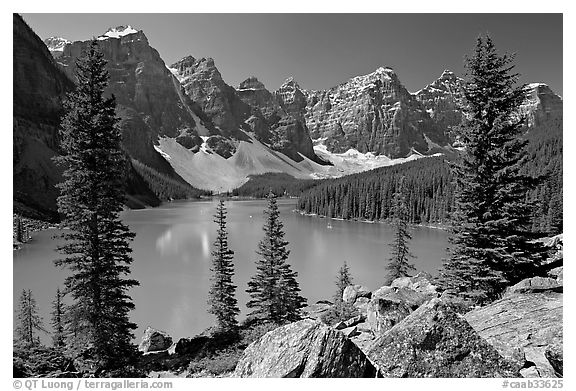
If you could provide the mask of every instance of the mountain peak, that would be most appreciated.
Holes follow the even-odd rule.
[[[549,86],[548,85],[544,83],[539,83],[540,82],[536,83],[531,83],[526,85],[527,88],[531,90],[533,90],[539,88],[549,88]]]
[[[386,66],[381,66],[377,68],[374,73],[382,73],[391,74],[395,74],[395,72],[393,68]]]
[[[247,89],[256,90],[263,90],[265,89],[265,85],[261,82],[254,76],[250,76],[250,77],[240,83],[237,89],[238,90],[249,90]]]
[[[290,76],[285,80],[279,88],[279,90],[285,91],[290,90],[302,90],[298,83],[295,81],[293,76]]]
[[[135,29],[132,26],[128,25],[122,25],[120,26],[114,27],[110,27],[105,33],[98,37],[98,40],[102,40],[110,38],[120,38],[127,35],[137,33],[140,31]]]
[[[47,46],[50,52],[62,52],[66,44],[70,44],[72,42],[62,37],[49,37],[44,40],[45,45]]]

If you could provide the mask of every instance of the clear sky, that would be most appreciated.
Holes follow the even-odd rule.
[[[563,95],[562,60],[562,14],[23,14],[24,19],[41,38],[59,36],[72,40],[85,40],[104,33],[108,27],[127,24],[144,31],[149,41],[168,65],[187,55],[197,57],[212,57],[227,83],[236,86],[248,76],[256,76],[271,90],[276,90],[287,77],[292,76],[306,89],[326,89],[345,81],[351,77],[371,72],[380,66],[391,66],[409,91],[416,91],[434,80],[447,68],[462,76],[464,55],[472,53],[477,35],[487,33],[491,35],[499,51],[516,53],[516,71],[522,74],[521,82],[545,82],[558,94]]]

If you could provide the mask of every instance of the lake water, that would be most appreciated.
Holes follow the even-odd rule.
[[[142,284],[129,292],[137,308],[131,314],[132,319],[139,327],[135,334],[138,341],[147,325],[169,332],[175,339],[192,336],[211,326],[215,319],[206,312],[211,260],[210,253],[216,234],[216,224],[212,221],[217,201],[169,203],[157,208],[127,211],[121,217],[137,235],[132,244],[133,252],[132,276]],[[278,200],[290,251],[289,263],[299,273],[298,280],[304,296],[312,303],[322,299],[331,299],[335,288],[334,280],[340,266],[347,261],[355,282],[374,290],[382,286],[393,232],[389,225],[333,220],[300,215],[294,211],[296,200]],[[47,230],[33,234],[32,240],[14,253],[13,264],[14,292],[14,307],[16,312],[21,289],[31,289],[36,299],[45,324],[49,328],[51,305],[57,287],[62,285],[67,272],[55,267],[52,261],[60,256],[54,251],[57,243],[52,237],[59,231]],[[248,297],[245,291],[247,283],[256,270],[255,264],[257,244],[262,237],[263,212],[267,201],[227,201],[229,243],[235,254],[235,283],[238,287],[237,296],[241,312],[240,319],[245,317]],[[446,253],[447,233],[441,230],[421,227],[412,228],[411,252],[417,257],[413,261],[417,269],[436,274]],[[49,336],[42,336],[46,343]]]

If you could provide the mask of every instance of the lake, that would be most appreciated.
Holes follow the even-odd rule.
[[[190,337],[213,325],[214,319],[207,311],[207,294],[209,287],[212,243],[216,236],[216,225],[213,221],[217,201],[170,202],[157,208],[125,211],[121,217],[137,235],[132,244],[133,252],[132,276],[141,283],[129,292],[137,308],[131,314],[132,319],[139,327],[135,334],[138,342],[147,325],[169,332],[173,338]],[[386,224],[344,221],[307,216],[294,212],[296,200],[282,200],[278,201],[290,251],[289,262],[297,272],[302,293],[309,303],[331,298],[335,290],[335,279],[338,270],[345,260],[348,264],[355,282],[374,290],[381,286],[386,274],[385,267],[389,254],[389,246],[393,233],[392,227]],[[52,238],[58,230],[35,232],[31,241],[13,254],[14,306],[16,312],[21,289],[31,289],[43,317],[45,326],[49,329],[51,304],[58,286],[62,286],[67,272],[55,267],[52,261],[60,256],[54,251],[58,242]],[[231,249],[235,251],[234,259],[236,271],[234,282],[238,286],[237,296],[241,312],[240,319],[246,316],[247,283],[256,270],[255,264],[257,244],[262,237],[263,211],[266,206],[266,200],[227,201],[229,242]],[[413,238],[410,243],[411,252],[417,257],[413,261],[418,271],[425,271],[436,274],[446,253],[447,233],[438,229],[415,227],[411,229]],[[46,335],[41,337],[47,344],[50,338]]]

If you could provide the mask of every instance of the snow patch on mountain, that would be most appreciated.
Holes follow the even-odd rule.
[[[182,146],[173,138],[160,138],[157,150],[161,153],[170,157],[169,163],[182,178],[195,187],[218,192],[229,191],[240,186],[249,180],[249,175],[265,174],[269,172],[286,173],[297,178],[314,178],[313,174],[318,171],[323,170],[322,166],[306,158],[300,162],[296,162],[281,153],[272,150],[251,136],[249,141],[240,141],[235,153],[227,159],[215,153],[209,153],[209,149],[205,144],[207,137],[203,137],[203,149],[195,153]]]
[[[171,159],[171,156],[163,151],[159,146],[155,145],[154,144],[154,149],[159,153],[168,161],[172,160]]]
[[[548,87],[547,84],[543,83],[531,83],[527,85],[527,88],[531,89],[535,89],[539,87]]]
[[[113,28],[109,28],[106,32],[97,38],[99,40],[104,40],[110,38],[118,38],[131,34],[137,33],[139,31],[130,26],[131,25],[127,25],[125,26],[118,26]]]
[[[63,52],[64,48],[66,45],[71,43],[71,41],[61,37],[49,37],[44,40],[44,42],[48,48],[50,52]],[[56,53],[52,53],[53,55]]]
[[[384,155],[376,155],[372,152],[361,153],[357,150],[352,148],[343,153],[333,153],[328,150],[321,140],[315,140],[314,152],[323,159],[332,163],[334,166],[324,166],[312,175],[316,178],[332,178],[366,171],[381,167],[405,163],[411,161],[416,160],[425,156],[414,151],[407,157],[392,159]]]

